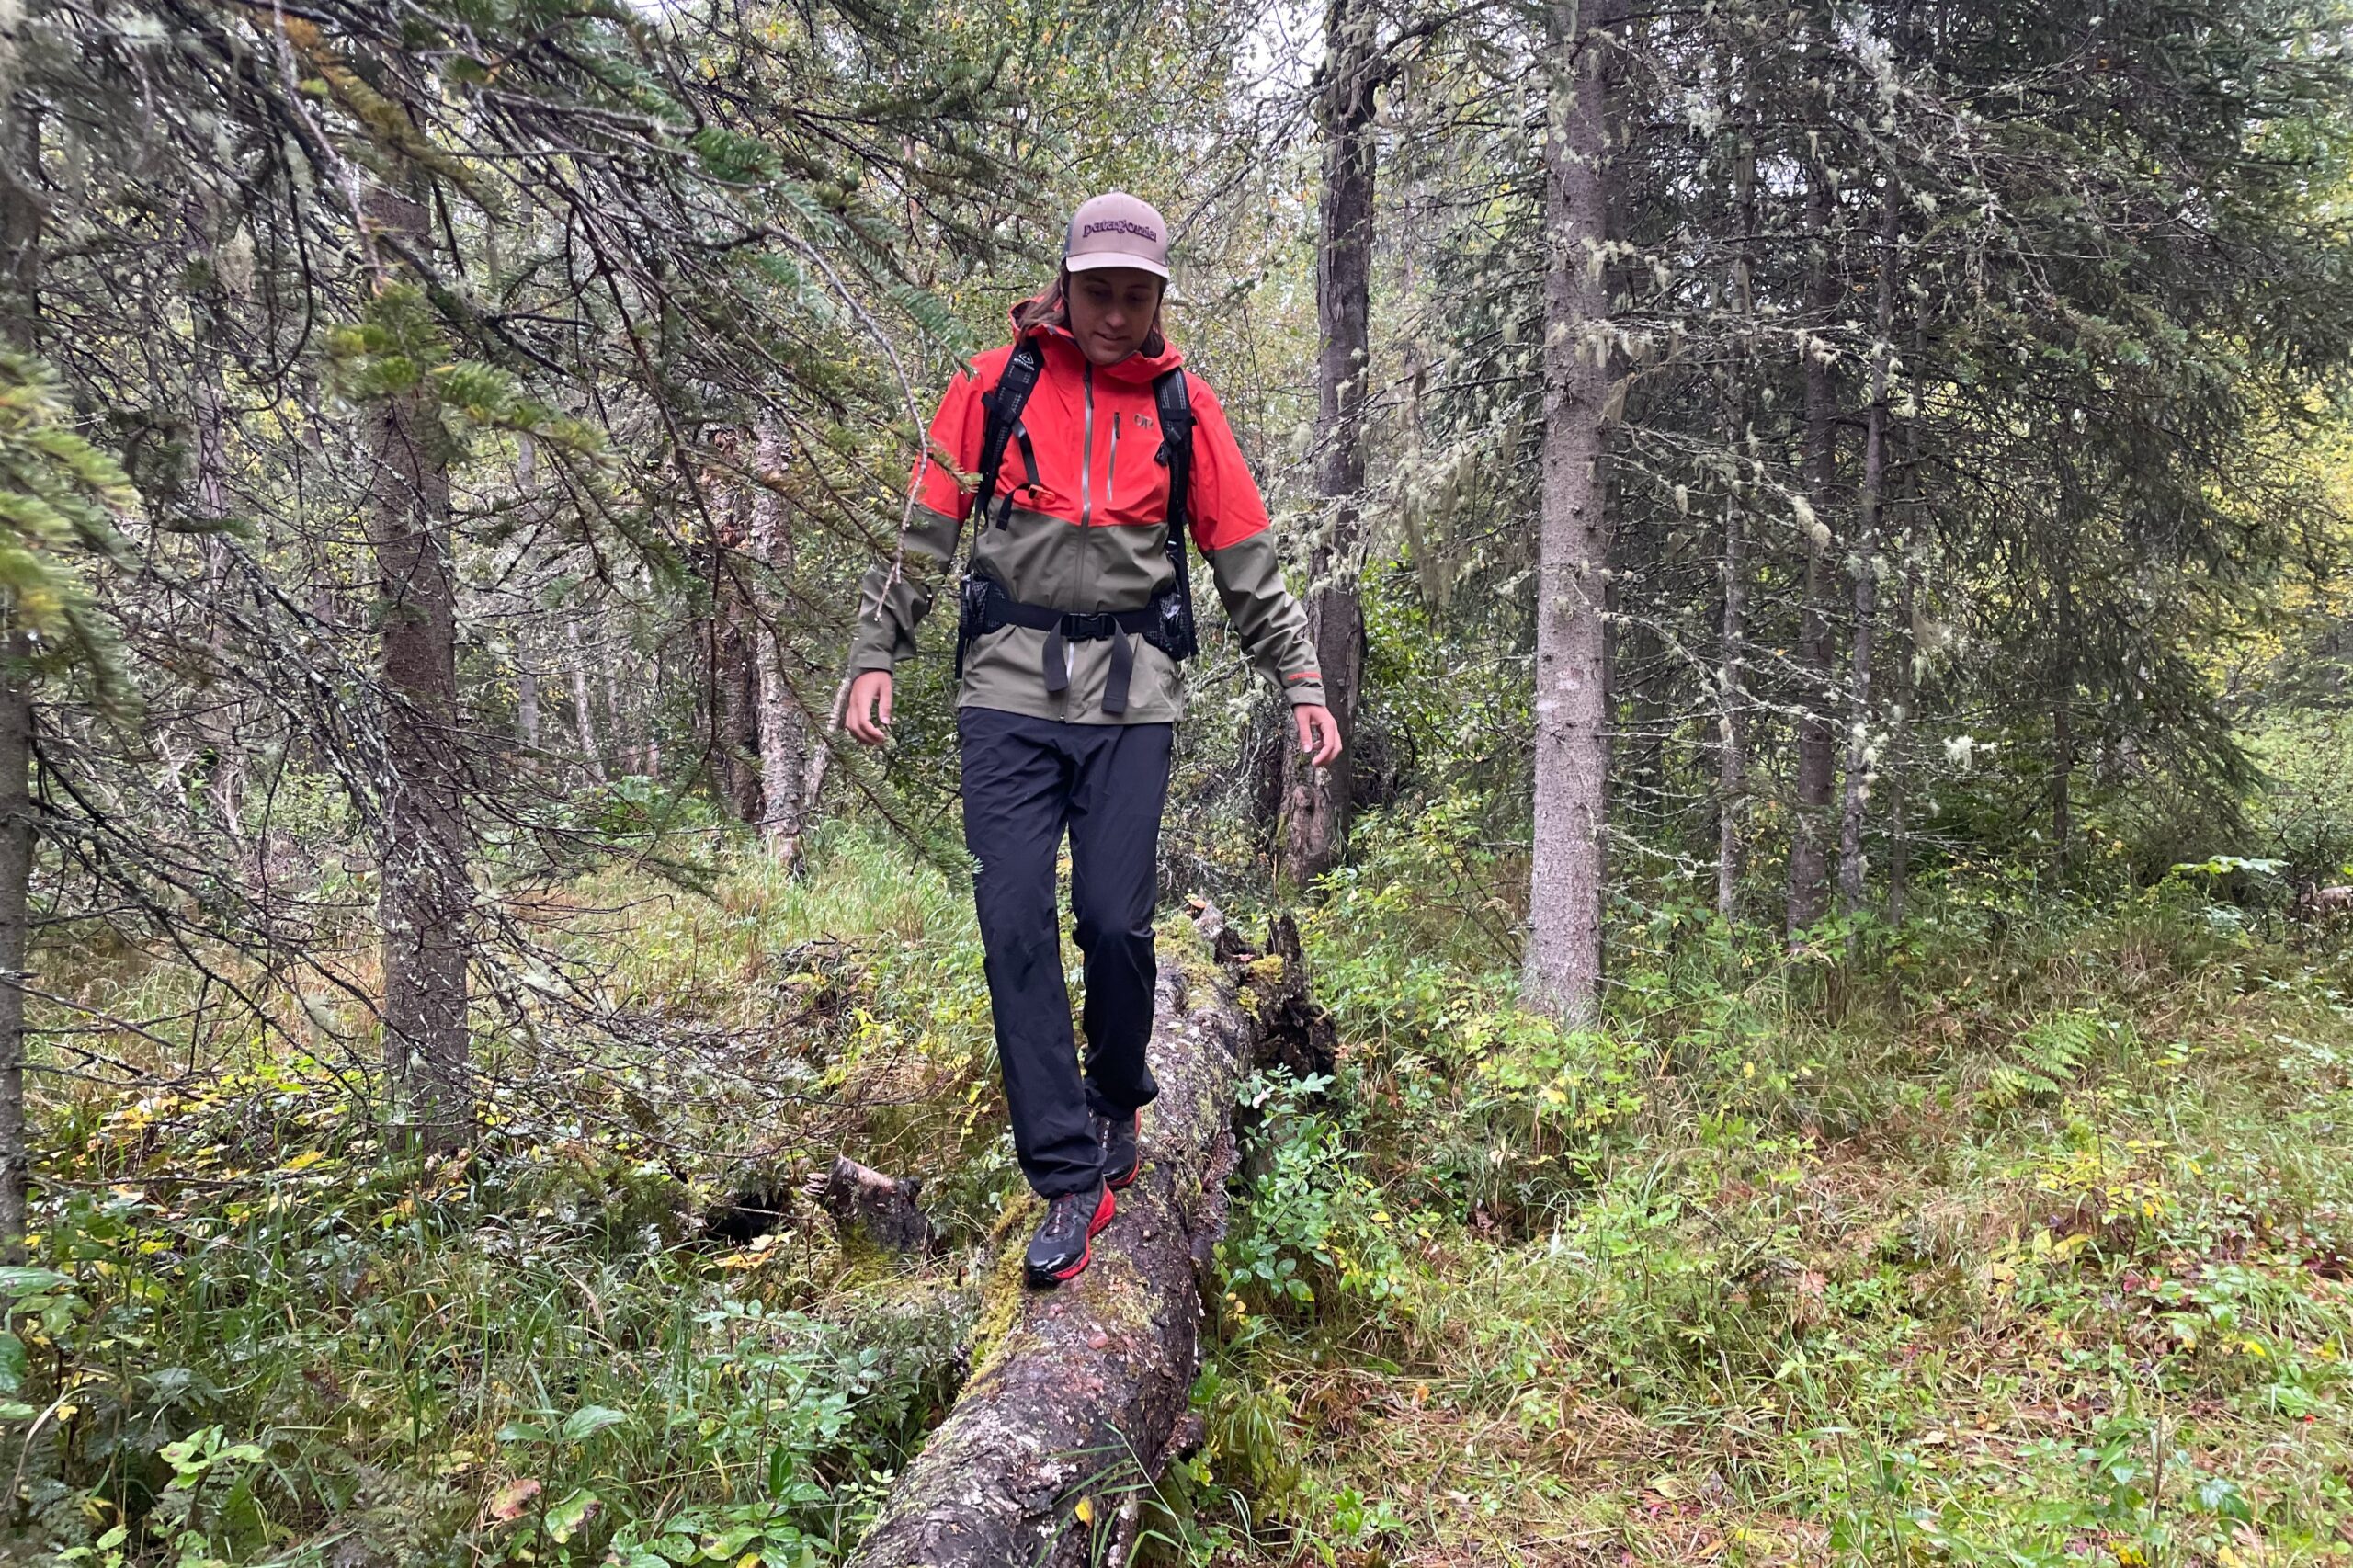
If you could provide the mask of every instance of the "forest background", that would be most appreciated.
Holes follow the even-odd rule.
[[[931,398],[1051,275],[1064,214],[1117,186],[1170,214],[1179,265],[1169,330],[1222,395],[1269,498],[1350,751],[1312,774],[1221,627],[1192,665],[1163,883],[1246,920],[1293,903],[1343,1044],[1332,1074],[1255,1074],[1189,1457],[1123,1499],[1162,1561],[2279,1563],[2353,1556],[2346,952],[2328,918],[2353,902],[2346,705],[2350,17],[2295,0],[1562,4],[623,6],[569,0],[7,0],[0,5],[0,1450],[12,1551],[52,1563],[824,1562],[845,1556],[963,1376],[994,1239],[1019,1215],[959,850],[945,651],[904,665],[892,746],[858,756],[831,728],[858,573],[890,551]],[[800,1188],[839,1151],[925,1181],[943,1251],[910,1264],[845,1241]]]

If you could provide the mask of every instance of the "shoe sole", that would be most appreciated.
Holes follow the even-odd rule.
[[[1140,1146],[1137,1163],[1117,1178],[1106,1177],[1107,1187],[1111,1190],[1122,1190],[1133,1183],[1140,1172],[1141,1165]],[[1140,1111],[1135,1116],[1135,1127],[1140,1140]]]
[[[1042,1273],[1033,1270],[1027,1271],[1031,1283],[1041,1284],[1064,1282],[1085,1271],[1091,1261],[1091,1237],[1108,1224],[1116,1210],[1116,1205],[1108,1184],[1103,1198],[1095,1214],[1090,1220],[1080,1260],[1064,1270],[1050,1273]]]

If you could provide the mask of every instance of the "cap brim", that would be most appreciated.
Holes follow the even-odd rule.
[[[1075,272],[1117,267],[1128,267],[1148,272],[1165,280],[1171,276],[1165,266],[1144,257],[1114,252],[1092,252],[1065,257],[1064,265],[1067,269]]]

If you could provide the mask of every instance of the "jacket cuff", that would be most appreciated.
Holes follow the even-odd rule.
[[[896,661],[891,643],[892,640],[887,629],[869,625],[860,627],[852,642],[847,661],[847,673],[852,678],[863,674],[877,671],[894,673]]]
[[[1288,703],[1294,708],[1310,705],[1328,706],[1324,686],[1318,675],[1303,675],[1287,679],[1283,682],[1283,693]]]

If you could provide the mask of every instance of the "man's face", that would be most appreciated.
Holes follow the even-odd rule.
[[[1068,290],[1068,311],[1072,333],[1091,363],[1108,368],[1140,349],[1156,319],[1164,280],[1137,267],[1106,267],[1073,273]]]

